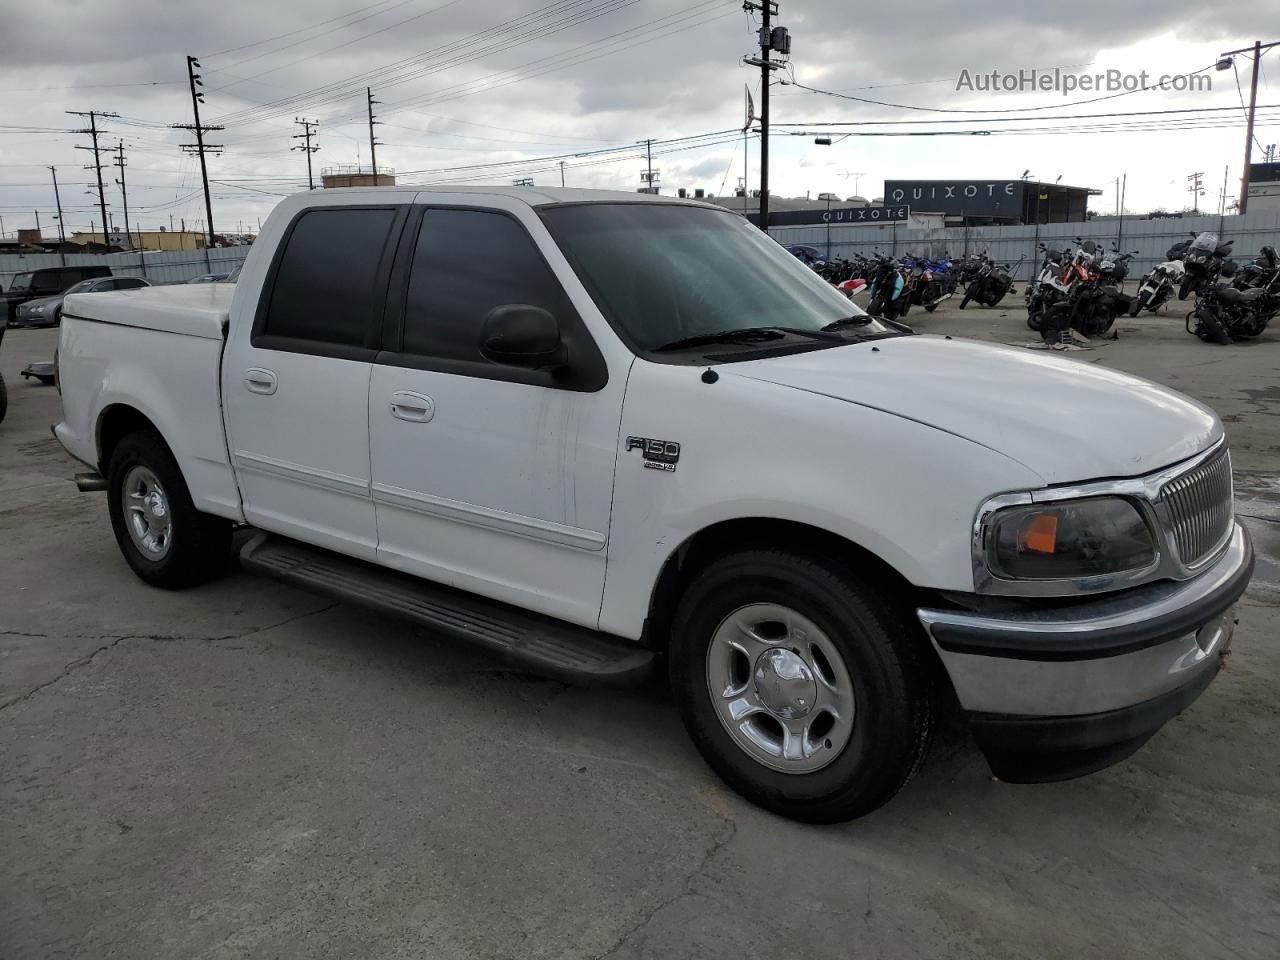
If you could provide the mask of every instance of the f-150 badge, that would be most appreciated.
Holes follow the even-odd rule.
[[[633,436],[627,436],[625,449],[629,452],[637,448],[641,451],[644,468],[670,472],[674,472],[680,456],[680,444],[676,442]]]

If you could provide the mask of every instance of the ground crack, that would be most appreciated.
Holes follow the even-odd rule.
[[[130,639],[129,635],[124,635],[110,640],[89,653],[67,664],[56,676],[5,702],[0,704],[0,712],[16,704],[28,700],[40,691],[61,681],[75,671],[91,662],[100,654],[115,647],[125,639]]]
[[[726,828],[723,835],[711,844],[696,867],[689,873],[679,890],[664,898],[652,907],[641,914],[637,921],[628,927],[611,946],[602,953],[597,954],[590,960],[607,960],[612,957],[643,929],[663,910],[692,893],[694,884],[715,858],[735,838],[737,831],[737,823],[726,816],[721,815],[722,822]]]

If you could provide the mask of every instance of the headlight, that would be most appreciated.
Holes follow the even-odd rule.
[[[986,567],[993,577],[1003,580],[1035,580],[1072,581],[1142,570],[1159,559],[1155,539],[1144,517],[1130,501],[1114,495],[1053,503],[1017,505],[993,512],[984,523],[983,547]]]

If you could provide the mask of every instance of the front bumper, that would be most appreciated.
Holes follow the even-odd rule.
[[[1096,771],[1133,753],[1169,719],[1191,703],[1211,682],[1229,648],[1235,621],[1234,605],[1248,585],[1254,566],[1252,546],[1245,528],[1237,523],[1221,557],[1200,575],[1184,583],[1165,581],[1088,602],[1008,613],[978,613],[962,610],[922,609],[917,612],[947,672],[976,739],[996,775],[1013,783],[1063,779]]]

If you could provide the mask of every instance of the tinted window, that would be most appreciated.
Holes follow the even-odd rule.
[[[276,273],[263,331],[266,335],[352,346],[361,346],[382,291],[376,289],[378,269],[395,213],[392,209],[350,209],[338,208],[308,211],[297,220],[289,236]]]
[[[546,309],[567,324],[573,312],[560,286],[524,229],[513,218],[497,213],[463,210],[428,210],[423,220],[414,254],[407,296],[403,352],[429,357],[489,363],[478,351],[483,320],[492,307],[509,304],[526,304]]]
[[[732,213],[688,205],[644,202],[570,205],[543,210],[541,217],[603,311],[636,349],[651,350],[680,339],[758,326],[781,327],[812,331],[863,311],[760,230]],[[879,335],[896,332],[872,319],[856,332]],[[773,342],[786,347],[786,339]]]
[[[115,281],[115,289],[132,289],[147,286],[147,282],[139,278],[120,278]]]

